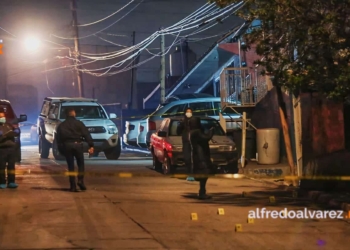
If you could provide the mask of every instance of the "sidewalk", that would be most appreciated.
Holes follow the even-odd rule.
[[[257,179],[253,178],[249,178],[259,182],[269,183],[277,186],[282,189],[292,191],[296,191],[297,197],[301,198],[305,198],[309,199],[313,203],[321,204],[326,207],[330,209],[340,209],[349,214],[350,208],[350,191],[341,191],[329,192],[325,191],[313,190],[303,189],[303,187],[293,187],[289,182],[285,182],[283,178],[279,179],[265,178],[259,178]]]
[[[240,163],[239,166],[240,173],[246,175],[247,177],[258,178],[268,178],[281,179],[285,176],[286,176],[290,174],[290,168],[287,163],[280,163],[272,165],[261,165],[259,164],[255,161],[248,161],[248,163],[243,169]]]

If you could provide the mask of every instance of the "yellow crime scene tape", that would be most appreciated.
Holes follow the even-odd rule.
[[[128,119],[134,119],[139,118],[141,119],[147,117],[147,118],[152,117],[154,117],[154,115],[139,115],[137,116],[124,116],[115,118],[112,120],[124,120],[124,121]],[[220,109],[203,109],[201,110],[197,110],[193,111],[193,114],[196,115],[196,113],[203,112],[213,111],[217,111],[220,112]],[[174,115],[170,113],[166,113],[162,114],[163,116],[166,115],[171,115],[177,117],[181,116],[185,114],[185,112],[180,112],[175,115]]]
[[[300,177],[294,176],[286,176],[282,178],[285,180],[326,180],[333,181],[337,180],[346,181],[350,181],[350,176],[304,176]]]
[[[253,178],[256,179],[267,179],[283,181],[309,180],[347,181],[350,181],[350,176],[305,176],[301,177],[293,176],[286,176],[282,177],[272,176],[271,177],[265,176],[246,176],[243,174],[169,174],[167,175],[154,173],[117,172],[99,172],[87,171],[83,173],[85,176],[104,177],[113,177],[122,178],[141,177],[164,178],[186,178],[190,177],[197,178],[212,178],[235,179]],[[42,171],[28,169],[26,170],[5,171],[5,173],[19,175],[43,175],[74,176],[78,176],[79,172],[75,171],[75,172],[66,171],[40,170]]]
[[[85,176],[102,177],[113,177],[122,178],[141,177],[164,178],[186,178],[190,177],[197,178],[223,178],[238,179],[247,178],[242,174],[205,174],[207,175],[199,174],[173,174],[165,175],[153,173],[148,174],[146,173],[142,173],[120,172],[97,172],[87,171],[83,173]],[[28,169],[26,170],[4,171],[10,174],[21,175],[36,175],[69,176],[78,176],[80,172],[58,171],[45,170],[41,171]]]

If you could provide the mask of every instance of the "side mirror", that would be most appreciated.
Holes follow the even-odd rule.
[[[158,131],[157,134],[159,137],[166,137],[167,136],[167,132],[163,131]]]
[[[113,119],[117,118],[117,115],[114,113],[110,113],[109,117],[111,118],[109,119]]]
[[[50,114],[48,118],[51,119],[55,120],[56,119],[56,115],[54,114]]]
[[[20,121],[18,122],[23,122],[27,121],[27,115],[23,114],[21,114],[18,120]]]

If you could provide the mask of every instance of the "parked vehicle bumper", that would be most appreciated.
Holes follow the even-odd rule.
[[[231,165],[235,168],[238,164],[238,152],[236,151],[225,151],[221,152],[211,152],[211,158],[213,165],[219,168],[222,166],[226,166]],[[169,156],[170,156],[172,164],[180,166],[184,165],[184,159],[182,151],[175,151],[171,152]]]
[[[108,138],[109,139],[104,139],[94,138],[93,136],[94,147],[95,151],[103,151],[110,148],[116,147],[120,145],[118,134],[113,134],[113,135]],[[87,143],[85,142],[83,142],[84,150],[86,152],[88,151],[89,147]]]

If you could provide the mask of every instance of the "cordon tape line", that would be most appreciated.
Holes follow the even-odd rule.
[[[327,180],[332,181],[337,180],[346,181],[350,181],[350,176],[304,176],[300,177],[294,176],[286,176],[282,178],[285,180]]]
[[[165,175],[153,173],[153,174],[142,173],[120,172],[95,172],[87,171],[83,173],[85,176],[106,177],[117,177],[121,178],[142,177],[163,178],[167,177],[172,178],[182,178],[186,179],[190,176],[196,178],[212,178],[235,179],[241,179],[246,178],[245,175],[239,174],[221,174],[213,175],[215,174],[210,175],[196,174],[179,174]],[[6,171],[10,174],[23,175],[48,175],[69,176],[78,176],[80,172],[74,171],[76,172],[62,171],[38,171],[27,169],[29,170],[24,170]]]
[[[153,173],[149,174],[145,173],[119,172],[99,172],[85,171],[84,174],[85,176],[108,177],[118,177],[122,178],[139,177],[158,177],[165,178],[163,177],[178,178],[186,178],[190,177],[197,178],[211,178],[232,179],[236,179],[251,178],[251,176],[246,176],[243,174],[189,174],[172,174],[166,175]],[[73,172],[67,171],[53,171],[49,170],[39,171],[28,169],[26,170],[4,171],[7,173],[19,175],[53,175],[76,176],[79,174],[77,171]],[[306,176],[302,177],[290,176],[282,177],[284,181],[295,180],[323,180],[334,181],[338,180],[345,181],[350,181],[350,176]],[[253,177],[256,179],[267,179],[276,180],[276,177]]]
[[[133,116],[124,116],[115,118],[112,120],[120,120],[127,121],[127,119],[132,119],[139,118],[141,119],[146,117],[149,118],[154,116],[152,115],[137,115]],[[197,110],[193,111],[194,116],[195,115],[200,112],[217,111],[219,111],[219,109],[200,109],[202,110]],[[184,114],[184,112],[180,112],[173,117],[176,117],[183,116]],[[165,113],[162,115],[173,115],[170,113]],[[131,120],[130,122],[132,122]]]

